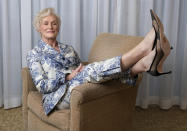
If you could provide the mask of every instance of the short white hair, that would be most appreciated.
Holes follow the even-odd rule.
[[[39,12],[38,13],[35,17],[33,21],[33,25],[36,30],[39,31],[40,25],[41,22],[44,17],[52,15],[56,17],[57,21],[57,23],[60,29],[61,23],[61,19],[60,18],[55,12],[53,8],[46,8],[44,9]]]

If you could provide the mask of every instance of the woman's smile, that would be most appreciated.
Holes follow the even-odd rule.
[[[41,22],[39,31],[43,40],[45,41],[47,39],[56,39],[57,36],[59,31],[59,25],[57,21],[57,19],[54,15],[50,15],[45,17],[44,17],[42,21]]]

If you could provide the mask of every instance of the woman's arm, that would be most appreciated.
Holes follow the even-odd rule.
[[[69,45],[69,51],[66,55],[69,57],[69,61],[70,59],[73,64],[74,62],[74,65],[79,66],[74,70],[71,71],[73,72],[67,75],[66,76],[66,80],[70,80],[74,78],[78,73],[84,69],[84,65],[82,64],[78,54],[71,45],[70,47]]]
[[[35,83],[36,87],[39,92],[43,93],[43,94],[52,92],[56,90],[60,87],[60,85],[64,84],[66,80],[65,79],[65,75],[63,72],[55,70],[48,70],[48,76],[46,73],[43,69],[42,65],[41,64],[37,59],[37,54],[30,52],[27,56],[27,62],[30,72],[31,75],[34,83]]]
[[[71,80],[72,79],[80,72],[84,69],[84,66],[81,64],[80,63],[79,67],[77,67],[74,71],[73,69],[72,73],[66,76],[66,80]]]

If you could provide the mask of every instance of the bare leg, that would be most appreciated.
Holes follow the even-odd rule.
[[[135,64],[141,59],[145,56],[149,54],[152,50],[153,44],[155,37],[155,32],[153,27],[150,31],[145,37],[138,45],[128,52],[126,54],[122,55],[122,69],[125,70],[131,67]]]

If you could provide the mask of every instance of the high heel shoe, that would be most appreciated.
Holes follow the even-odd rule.
[[[168,74],[172,73],[171,71],[167,72],[162,72],[162,69],[163,63],[167,57],[169,55],[165,55],[165,54],[161,47],[158,46],[160,46],[160,42],[162,41],[158,41],[155,47],[156,52],[152,63],[148,71],[147,72],[153,76],[158,76],[166,74]]]
[[[152,10],[150,10],[151,14],[151,16],[153,16],[159,26],[160,31],[163,32],[164,32],[164,27],[160,19],[156,13]]]
[[[164,27],[160,19],[157,15],[153,10],[150,10],[151,15],[152,19],[153,20],[151,21],[156,21],[154,22],[158,25],[157,27],[159,28],[156,30],[156,33],[159,37],[159,34],[163,34],[163,36],[167,39],[165,35],[164,34]],[[169,41],[167,40],[169,42],[165,43],[166,42],[160,44],[168,44],[170,47],[170,49],[173,49],[172,45],[171,47]],[[153,22],[152,23],[153,26],[154,28],[155,29],[154,25],[155,26]]]
[[[153,14],[153,12],[154,11],[150,10],[152,21],[152,25],[155,31],[155,37],[153,45],[152,50],[154,49],[157,43],[157,39],[160,40],[159,29],[157,21]]]
[[[158,76],[166,74],[170,74],[171,72],[172,71],[167,72],[163,72],[162,74],[162,69],[163,63],[169,54],[172,47],[171,48],[168,40],[163,33],[164,27],[163,29],[163,25],[160,25],[160,24],[157,17],[156,17],[154,12],[152,11],[154,10],[150,10],[152,19],[152,24],[154,28],[155,32],[155,38],[152,50],[156,48],[156,52],[152,63],[149,70],[147,72],[152,75],[154,76]]]

